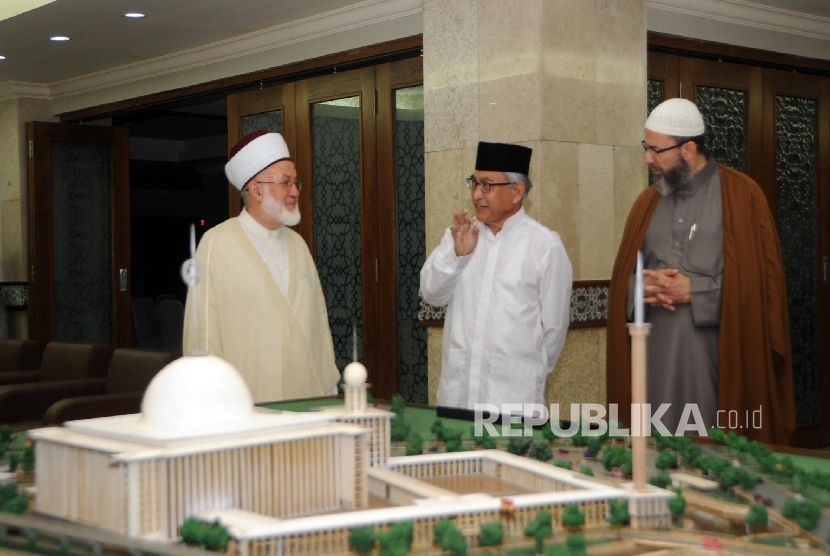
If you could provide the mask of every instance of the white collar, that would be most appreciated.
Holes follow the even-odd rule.
[[[253,234],[264,239],[269,239],[272,237],[278,237],[282,232],[283,226],[273,230],[269,230],[257,221],[248,213],[246,209],[243,209],[238,218],[243,227],[250,231]]]

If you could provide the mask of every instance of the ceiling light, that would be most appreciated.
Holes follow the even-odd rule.
[[[49,38],[51,39],[49,40],[56,42],[63,42],[68,41],[71,39],[69,37],[63,36],[53,36]]]
[[[135,12],[129,12],[122,15],[127,18],[137,19],[144,18],[146,14]]]
[[[6,59],[5,56],[0,55],[0,60],[4,60]]]

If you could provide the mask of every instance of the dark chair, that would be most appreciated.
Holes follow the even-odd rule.
[[[43,424],[56,424],[72,420],[136,413],[140,412],[141,401],[148,385],[155,375],[168,364],[179,357],[180,353],[175,353],[134,349],[116,349],[113,354],[106,378],[94,384],[90,383],[90,395],[84,395],[62,399],[50,406],[43,416]]]
[[[77,344],[57,342],[51,342],[45,346],[40,369],[36,371],[11,371],[0,374],[0,395],[0,423],[40,420],[48,408],[54,403],[66,397],[82,395],[89,393],[89,383],[104,381],[113,351],[112,346],[99,344]]]
[[[158,311],[162,342],[162,349],[166,351],[182,352],[184,313],[184,307],[181,301],[165,299],[160,302]]]
[[[0,339],[0,372],[27,370],[36,370],[40,368],[42,357],[42,345],[39,341],[19,339]]]
[[[112,353],[112,346],[100,344],[81,344],[57,342],[51,342],[45,347],[39,366],[31,370],[8,371],[0,373],[0,389],[6,386],[27,383],[58,381],[105,376]]]
[[[138,344],[132,347],[151,349],[162,349],[162,340],[156,326],[156,310],[154,301],[149,297],[140,297],[131,299],[132,318],[135,337]]]

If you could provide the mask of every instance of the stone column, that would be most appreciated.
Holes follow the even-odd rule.
[[[477,141],[514,142],[534,148],[530,176],[535,186],[524,205],[529,215],[560,234],[572,262],[575,280],[608,280],[629,207],[648,181],[640,144],[646,112],[646,44],[645,1],[637,0],[423,0],[424,46],[426,217],[427,251],[436,247],[455,210],[473,208],[462,180],[473,171]],[[605,403],[605,329],[593,328],[570,331],[561,360],[548,382],[548,400],[563,404],[563,418],[568,418],[569,403]],[[441,329],[429,329],[430,403],[435,403],[441,362]]]
[[[51,101],[31,98],[19,97],[13,95],[0,99],[0,228],[2,264],[0,278],[4,281],[28,281],[28,241],[27,188],[28,146],[26,122],[34,120],[41,121],[57,121],[51,110]],[[9,331],[11,337],[28,338],[28,316],[26,311],[9,311]]]

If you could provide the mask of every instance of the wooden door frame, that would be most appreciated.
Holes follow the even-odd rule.
[[[27,122],[29,146],[28,171],[28,258],[30,267],[29,278],[29,337],[47,343],[54,338],[54,313],[52,307],[54,292],[54,272],[51,143],[56,142],[86,143],[112,146],[112,233],[113,343],[115,347],[129,347],[131,343],[131,318],[130,295],[131,289],[130,236],[129,141],[128,131],[124,128],[89,126],[40,122]],[[121,292],[119,286],[119,269],[127,269],[127,291]]]
[[[819,391],[818,400],[830,400],[830,345],[821,339],[830,335],[830,285],[823,280],[822,257],[830,257],[830,159],[827,155],[830,151],[830,78],[773,70],[765,70],[763,84],[764,111],[763,116],[763,152],[762,188],[773,192],[770,206],[774,216],[777,212],[775,106],[775,96],[782,95],[815,99],[817,103],[816,125],[818,129],[816,145],[817,245],[818,255],[814,269],[818,286],[818,343]],[[790,445],[810,447],[830,445],[830,404],[819,402],[822,414],[819,423],[797,427]]]

